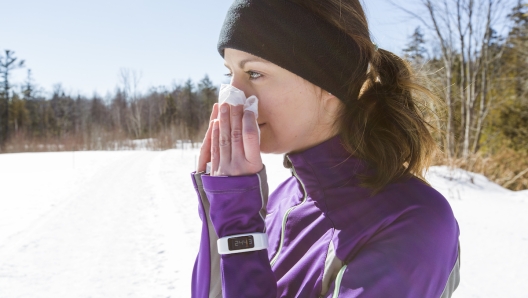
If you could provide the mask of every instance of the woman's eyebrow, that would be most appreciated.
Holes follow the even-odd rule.
[[[239,68],[243,68],[247,62],[256,62],[269,63],[269,62],[263,59],[256,57],[254,58],[250,58],[242,60],[239,63]],[[228,68],[229,68],[225,63],[224,62],[224,66]]]

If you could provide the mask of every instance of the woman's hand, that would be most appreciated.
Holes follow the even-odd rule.
[[[215,102],[212,112],[210,116],[210,120],[208,128],[201,147],[196,171],[197,173],[206,171],[207,163],[211,161],[211,139],[213,123],[217,117],[218,111],[218,104]]]
[[[254,174],[260,171],[263,167],[260,151],[259,134],[254,113],[249,111],[244,111],[243,105],[231,106],[226,103],[214,105],[208,129],[202,145],[197,172],[205,171],[207,162],[211,161],[211,176],[236,176]]]

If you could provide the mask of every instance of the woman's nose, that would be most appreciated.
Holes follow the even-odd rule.
[[[244,82],[244,79],[239,75],[240,76],[233,75],[230,83],[232,86],[244,92],[247,97],[248,95],[247,91],[249,91],[247,86]]]

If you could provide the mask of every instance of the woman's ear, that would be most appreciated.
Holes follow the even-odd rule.
[[[342,103],[336,96],[327,91],[321,89],[322,92],[320,97],[321,101],[320,101],[324,109],[327,113],[332,119],[336,117],[341,107]]]
[[[337,107],[341,103],[340,100],[331,93],[327,91],[323,90],[322,89],[321,100],[324,106],[328,109],[331,107]]]
[[[323,94],[322,92],[322,97],[323,101],[327,101],[333,98],[334,98],[336,97],[329,92],[324,90],[322,90]]]

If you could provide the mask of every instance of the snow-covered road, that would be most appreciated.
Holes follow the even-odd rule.
[[[190,284],[192,268],[199,243],[200,220],[197,215],[197,204],[189,173],[195,167],[197,149],[178,149],[159,152],[142,151],[9,154],[0,155],[0,298],[35,297],[190,297]],[[528,192],[513,193],[496,186],[480,176],[474,176],[475,184],[468,182],[463,172],[453,174],[442,168],[434,168],[430,175],[431,182],[449,199],[461,228],[462,260],[462,282],[454,297],[528,297],[528,286],[525,282],[528,278]],[[282,156],[266,155],[264,159],[267,166],[271,190],[290,173],[282,167]]]
[[[63,154],[66,160],[59,161],[59,170],[51,168],[29,173],[32,179],[28,179],[25,171],[10,173],[2,172],[2,185],[6,180],[19,185],[8,192],[9,198],[3,197],[1,201],[1,230],[5,230],[0,241],[0,297],[188,297],[193,258],[198,246],[195,236],[198,230],[196,212],[188,213],[196,210],[194,191],[190,186],[188,174],[181,176],[177,169],[185,166],[188,170],[193,164],[177,165],[170,152],[155,152],[138,151],[125,153],[105,152],[89,152],[75,153],[75,169],[66,167],[71,154]],[[33,179],[48,181],[48,185],[33,185]],[[32,209],[32,216],[24,215],[24,209]],[[23,221],[8,215],[23,216]],[[23,162],[23,154],[14,157]]]

